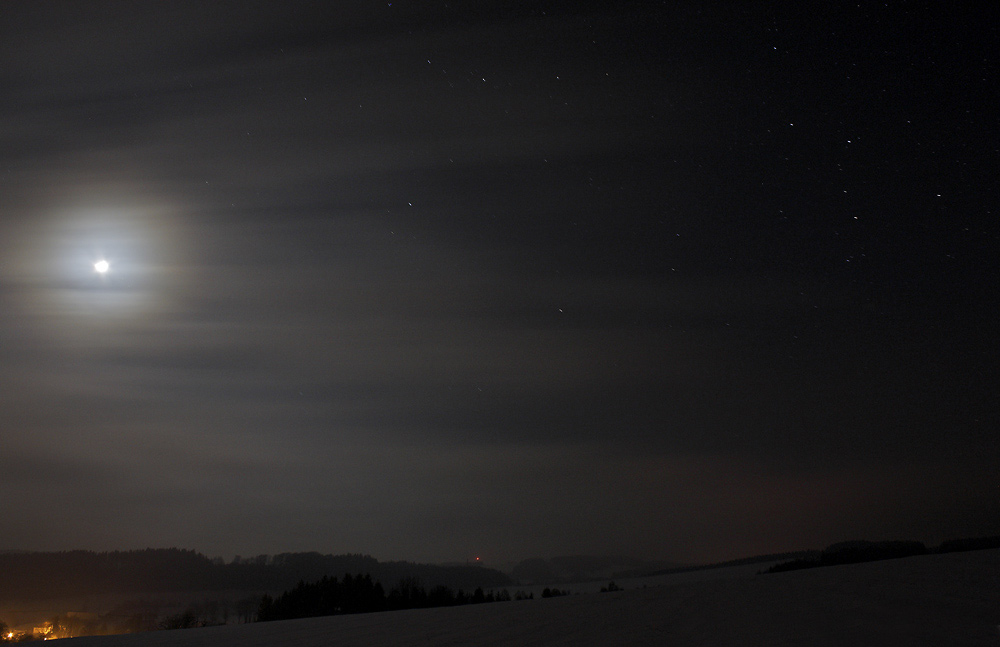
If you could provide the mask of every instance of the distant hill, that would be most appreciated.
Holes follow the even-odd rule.
[[[621,577],[631,574],[639,575],[680,566],[669,562],[644,560],[626,557],[574,555],[549,558],[526,559],[513,566],[510,571],[510,575],[521,584],[544,584],[582,582]]]
[[[895,559],[927,554],[938,554],[1000,548],[1000,537],[962,538],[945,541],[936,548],[927,548],[922,542],[909,540],[897,541],[877,541],[855,540],[835,543],[820,552],[790,561],[776,564],[767,570],[771,573],[810,568]]]
[[[325,576],[340,577],[347,573],[358,575],[366,574],[390,587],[405,578],[414,578],[426,587],[441,585],[466,590],[498,588],[510,584],[511,578],[497,570],[475,566],[441,566],[397,561],[384,563],[368,555],[325,555],[318,553],[287,553],[276,555],[262,555],[247,559],[237,558],[227,563],[220,559],[211,559],[195,551],[172,548],[97,553],[89,551],[0,553],[0,601],[40,600],[84,595],[237,590],[278,592],[292,588],[300,581],[315,581]]]

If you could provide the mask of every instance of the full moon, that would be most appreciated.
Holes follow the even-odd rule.
[[[101,274],[105,274],[109,271],[110,265],[108,261],[103,259],[94,263],[94,269],[97,273]]]

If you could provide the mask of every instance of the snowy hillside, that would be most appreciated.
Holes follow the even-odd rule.
[[[728,579],[683,582],[613,593],[590,593],[550,599],[361,615],[103,637],[70,639],[66,647],[138,647],[142,645],[180,647],[326,646],[453,645],[757,645],[773,647],[784,645],[834,646],[1000,645],[1000,549],[912,558],[763,575],[737,575]]]

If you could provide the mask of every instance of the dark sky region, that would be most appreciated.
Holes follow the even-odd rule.
[[[718,560],[860,538],[924,540],[1000,533],[998,406],[998,16],[934,3],[450,2],[3,2],[0,16],[0,548],[44,550],[182,547],[222,556],[301,551],[369,553],[381,559],[499,562],[565,553],[616,553],[683,561]],[[103,277],[92,266],[103,257],[111,266]]]

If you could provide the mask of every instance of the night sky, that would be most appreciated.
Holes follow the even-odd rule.
[[[864,538],[925,540],[1000,533],[998,291],[1000,132],[997,15],[930,3],[807,3],[495,2],[3,2],[0,20],[0,548],[42,550],[180,547],[220,556],[303,551],[368,553],[380,559],[499,562],[566,554],[623,554],[679,561],[719,560]]]

